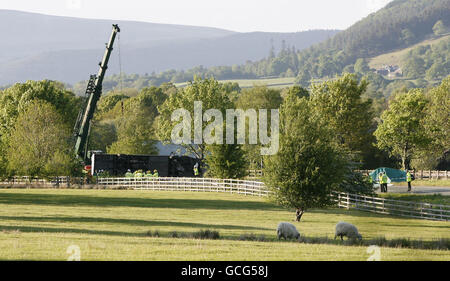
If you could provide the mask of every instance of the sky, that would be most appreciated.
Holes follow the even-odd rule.
[[[129,20],[160,23],[215,27],[240,32],[264,31],[269,32],[294,32],[315,29],[345,29],[361,19],[381,8],[393,0],[37,0],[0,0],[0,9],[18,10],[53,15],[100,19]]]

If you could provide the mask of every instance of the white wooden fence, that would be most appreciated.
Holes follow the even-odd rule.
[[[79,177],[80,178],[69,177],[65,176],[59,177],[55,177],[51,179],[45,179],[34,177],[23,176],[19,177],[15,176],[17,177],[12,177],[4,180],[0,180],[0,186],[6,186],[19,187],[24,186],[45,187],[68,186],[66,187],[70,186],[70,182],[83,184],[83,179]]]
[[[446,221],[450,220],[450,205],[445,205],[407,201],[387,199],[346,193],[334,193],[336,204],[340,207],[349,209],[353,209],[391,215],[415,218]]]
[[[267,196],[269,192],[262,182],[242,180],[226,179],[200,178],[188,178],[168,177],[148,178],[142,177],[144,178],[98,178],[97,183],[98,185],[111,186],[116,186],[141,190],[156,190],[183,191],[224,192],[257,196]]]
[[[268,196],[270,192],[265,186],[263,182],[258,181],[226,179],[200,178],[184,178],[170,177],[148,178],[98,178],[95,186],[107,188],[110,187],[115,189],[120,188],[142,190],[190,191],[197,192],[222,192],[256,196]],[[337,206],[342,208],[353,209],[391,215],[433,220],[450,221],[450,205],[444,205],[387,199],[346,193],[342,193],[334,192],[333,196]],[[18,186],[14,184],[31,184],[41,186],[47,186],[68,185],[72,180],[66,177],[60,177],[58,181],[48,181],[40,179],[18,178],[12,179],[12,181],[0,183],[0,186]]]
[[[417,180],[432,180],[447,179],[447,181],[450,177],[450,171],[442,170],[443,171],[435,170],[410,170],[410,172],[414,175]],[[263,171],[261,170],[247,170],[248,174],[247,178],[252,179],[257,179],[262,177],[263,175]],[[360,172],[364,174],[370,173],[374,170],[359,170]]]

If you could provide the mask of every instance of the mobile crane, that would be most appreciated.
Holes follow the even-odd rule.
[[[97,75],[91,75],[87,87],[85,94],[86,100],[85,104],[80,111],[74,128],[75,146],[75,153],[78,159],[80,159],[85,165],[88,161],[87,152],[88,140],[91,122],[98,102],[102,93],[102,84],[107,68],[108,63],[116,36],[120,31],[119,25],[113,23],[113,27],[109,42],[106,45],[106,49],[102,61],[98,64],[101,66]]]
[[[88,157],[88,140],[90,132],[91,122],[93,118],[97,103],[101,97],[102,91],[102,83],[105,75],[115,39],[120,30],[118,24],[113,24],[112,34],[109,41],[106,45],[106,49],[102,60],[99,64],[100,68],[97,75],[91,75],[85,93],[85,103],[80,111],[74,128],[75,148],[75,153],[78,159],[83,163],[85,171],[93,175],[100,171],[106,171],[111,175],[122,175],[128,170],[137,170],[141,169],[145,171],[154,169],[158,170],[160,176],[193,176],[192,168],[196,162],[192,157],[182,156],[133,155],[94,153]]]

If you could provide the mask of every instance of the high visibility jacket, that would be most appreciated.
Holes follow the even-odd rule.
[[[159,175],[157,171],[155,173],[154,171],[153,177],[159,177]]]
[[[125,175],[125,177],[133,177],[133,173],[129,172],[128,171]]]
[[[139,172],[135,174],[135,177],[142,177],[142,173]]]
[[[146,177],[153,177],[153,175],[150,171],[150,173],[146,173],[145,176]]]
[[[412,181],[412,177],[410,173],[408,172],[406,175],[406,180],[407,182],[411,182]]]
[[[382,179],[381,183],[385,184],[388,183],[388,178],[386,174],[385,173],[382,177]]]
[[[198,168],[194,168],[194,174],[195,176],[199,175],[199,171]]]

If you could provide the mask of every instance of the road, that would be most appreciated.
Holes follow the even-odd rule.
[[[448,196],[450,196],[450,187],[446,187],[428,186],[414,186],[414,184],[413,183],[411,193],[414,194],[434,194],[436,193]],[[400,193],[407,193],[407,186],[388,186],[388,194],[389,192]],[[379,193],[379,189],[378,188],[377,193]]]

